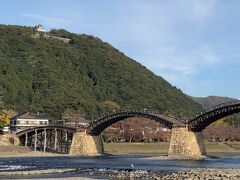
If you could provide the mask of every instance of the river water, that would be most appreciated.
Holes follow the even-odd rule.
[[[199,161],[179,160],[168,160],[158,156],[142,155],[106,155],[108,156],[96,157],[70,157],[66,156],[56,157],[0,157],[0,172],[19,171],[37,170],[41,170],[53,168],[59,169],[64,168],[100,168],[123,169],[151,170],[179,170],[189,168],[240,168],[240,156],[231,156],[216,158],[210,158],[203,160]]]

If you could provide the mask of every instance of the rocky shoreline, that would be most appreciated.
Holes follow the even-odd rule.
[[[173,171],[167,170],[162,171],[146,170],[124,169],[97,168],[69,168],[67,169],[51,169],[43,170],[21,171],[16,171],[0,172],[0,178],[3,177],[5,178],[9,176],[9,177],[18,176],[22,176],[23,178],[27,176],[52,174],[54,177],[54,174],[65,174],[69,174],[69,178],[73,175],[75,177],[100,177],[110,179],[137,179],[148,180],[150,179],[155,180],[166,179],[164,180],[171,179],[186,179],[190,180],[194,179],[197,180],[203,179],[207,180],[214,179],[223,179],[221,180],[230,179],[234,180],[240,179],[240,169],[236,169],[214,168],[196,168],[180,170]]]

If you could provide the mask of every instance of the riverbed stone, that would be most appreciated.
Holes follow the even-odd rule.
[[[175,180],[173,179],[180,180],[192,180],[196,179],[201,180],[215,180],[219,179],[223,180],[228,179],[239,180],[240,169],[232,169],[224,168],[226,169],[218,168],[196,168],[181,170],[177,170],[173,171],[169,170],[164,171],[152,170],[143,171],[139,170],[127,169],[122,169],[100,168],[76,168],[78,169],[72,168],[50,169],[40,170],[42,169],[26,171],[24,167],[21,167],[24,169],[18,169],[11,171],[0,172],[0,179],[2,179],[1,176],[5,176],[22,175],[26,176],[29,175],[52,174],[67,173],[75,173],[81,175],[89,175],[103,177],[108,177],[111,179],[129,179],[156,180],[161,179],[170,180],[168,179]]]

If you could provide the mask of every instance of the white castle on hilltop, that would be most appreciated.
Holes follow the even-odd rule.
[[[45,32],[45,30],[41,24],[39,24],[35,26],[34,29],[35,31],[40,32]]]
[[[35,26],[34,25],[33,30],[35,33],[32,34],[31,37],[37,39],[41,38],[48,39],[53,39],[63,41],[65,43],[70,43],[68,42],[72,39],[60,37],[52,35],[48,33],[46,33],[46,31],[41,24],[39,24]]]

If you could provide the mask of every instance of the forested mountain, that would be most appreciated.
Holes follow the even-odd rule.
[[[99,114],[116,109],[136,109],[145,108],[162,110],[175,116],[177,112],[182,116],[187,116],[195,113],[201,109],[200,105],[162,78],[153,74],[150,70],[120,52],[109,44],[93,36],[82,34],[81,35],[68,32],[64,30],[53,30],[47,33],[49,35],[71,39],[67,43],[55,38],[48,38],[42,33],[38,34],[30,27],[0,25],[0,104],[3,109],[11,109],[21,112],[25,111],[36,112],[44,112],[55,118],[60,118],[61,114],[67,110],[84,114],[87,118],[94,117]]]
[[[228,102],[238,100],[233,98],[228,97],[214,96],[209,96],[207,97],[192,97],[194,101],[195,100],[198,103],[205,109],[212,107],[216,105]]]

